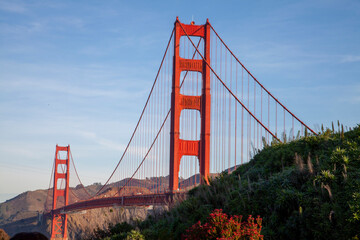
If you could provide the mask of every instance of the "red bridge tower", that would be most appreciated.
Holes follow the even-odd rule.
[[[53,197],[53,210],[59,207],[56,203],[60,202],[64,204],[64,206],[68,205],[69,181],[70,145],[64,147],[56,145],[55,161],[54,174]],[[67,217],[66,213],[62,213],[56,214],[52,213],[52,221],[51,236],[51,240],[67,240]],[[66,159],[61,159],[60,156],[61,156],[60,152],[66,152]],[[63,197],[63,199],[58,199],[59,197]]]
[[[169,187],[171,192],[178,191],[178,180],[180,163],[182,156],[186,155],[193,156],[197,156],[199,160],[201,181],[207,180],[209,174],[210,154],[210,112],[211,106],[210,83],[210,69],[206,63],[202,60],[181,58],[179,54],[180,38],[190,36],[200,37],[204,39],[204,58],[210,65],[210,25],[208,21],[203,25],[183,24],[177,18],[175,22],[174,52],[173,63],[172,91],[171,100],[171,119],[170,142],[170,178]],[[182,109],[200,110],[201,124],[200,141],[180,139],[179,127],[180,123],[180,117]],[[201,96],[189,96],[180,94],[180,76],[182,71],[194,71],[202,73],[202,91]]]

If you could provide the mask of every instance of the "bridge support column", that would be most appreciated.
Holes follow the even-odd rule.
[[[59,202],[63,203],[64,206],[68,205],[69,181],[70,152],[70,147],[69,145],[65,147],[60,146],[56,145],[55,161],[54,174],[53,197],[53,210],[59,207],[57,203]],[[51,240],[67,240],[67,213],[57,213],[59,214],[52,213]],[[66,159],[61,159],[60,152],[66,152]],[[63,200],[59,200],[59,196],[63,198]]]
[[[180,37],[188,37],[185,35],[200,37],[204,39],[204,57],[209,64],[210,62],[210,25],[208,21],[203,25],[183,24],[177,19],[175,23],[173,69],[172,85],[171,106],[171,119],[170,142],[170,172],[169,187],[171,192],[178,191],[178,180],[180,163],[182,156],[186,155],[193,156],[197,156],[199,160],[201,180],[204,184],[203,178],[207,182],[209,174],[210,160],[210,112],[211,106],[210,83],[210,69],[203,60],[188,59],[184,59],[179,56]],[[184,140],[180,139],[180,117],[182,109],[190,109],[200,111],[201,121],[200,141]],[[202,73],[202,91],[201,96],[188,96],[180,94],[180,77],[182,71],[193,71]]]

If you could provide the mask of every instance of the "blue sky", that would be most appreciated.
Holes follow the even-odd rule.
[[[118,161],[140,114],[152,84],[176,16],[183,22],[189,22],[193,19],[198,24],[204,23],[207,18],[229,46],[255,77],[281,101],[311,127],[319,129],[320,125],[330,126],[332,121],[340,120],[345,126],[353,127],[360,122],[360,2],[354,0],[330,1],[200,1],[102,1],[0,1],[0,202],[27,190],[48,188],[56,144],[63,145],[70,144],[77,169],[85,184],[105,181]]]

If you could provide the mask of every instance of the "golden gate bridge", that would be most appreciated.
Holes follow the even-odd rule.
[[[106,183],[91,191],[84,187],[77,173],[69,146],[56,146],[52,179],[53,187],[49,189],[45,210],[52,215],[51,239],[67,239],[67,213],[89,209],[116,206],[136,206],[161,205],[172,201],[175,196],[185,196],[187,191],[198,184],[206,184],[209,179],[224,171],[231,172],[238,166],[250,160],[253,154],[274,142],[285,142],[309,134],[317,134],[290,111],[262,85],[238,59],[215,30],[208,20],[204,25],[184,24],[177,18],[150,92],[137,124],[123,153],[114,170]],[[70,181],[77,182],[76,188],[70,186]]]

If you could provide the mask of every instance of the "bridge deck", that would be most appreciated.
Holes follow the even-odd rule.
[[[127,196],[104,198],[94,199],[78,202],[59,208],[55,209],[50,212],[53,214],[62,214],[72,212],[76,212],[89,209],[108,207],[121,206],[137,206],[160,205],[164,205],[172,202],[174,198],[183,198],[187,195],[185,192],[175,193],[176,194],[168,193],[155,194],[139,195]]]

